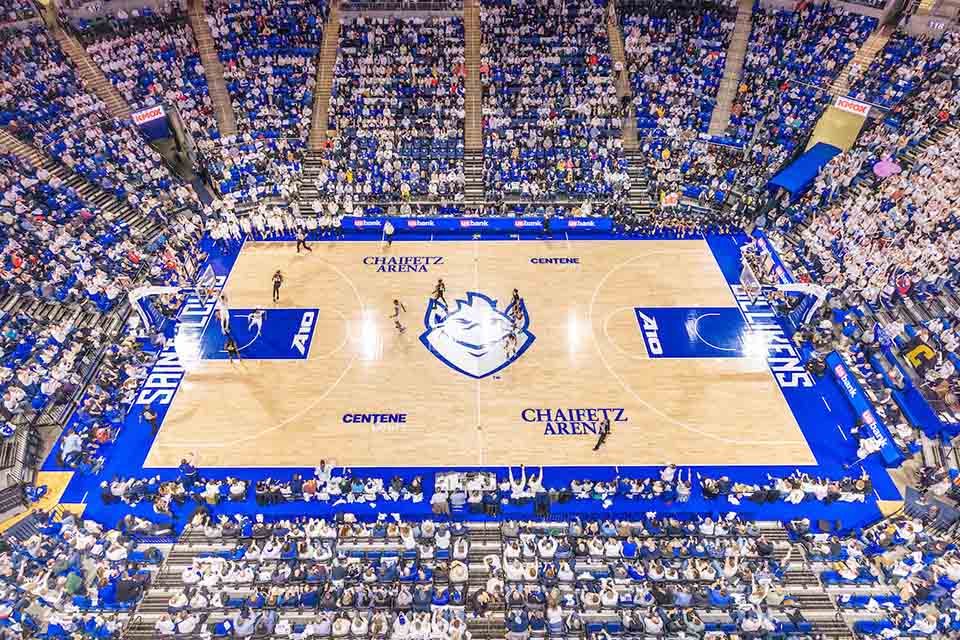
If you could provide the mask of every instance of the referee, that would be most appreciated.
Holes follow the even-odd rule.
[[[272,277],[273,289],[273,302],[279,302],[279,293],[284,279],[282,274],[279,269],[275,271]]]
[[[600,425],[599,430],[599,434],[598,439],[593,449],[593,451],[599,450],[606,440],[610,432],[611,427],[609,419],[605,416]]]
[[[387,219],[384,225],[384,237],[386,241],[388,248],[392,246],[393,237],[395,232],[395,228],[389,219]]]

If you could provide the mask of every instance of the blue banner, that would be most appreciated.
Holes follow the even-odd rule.
[[[856,414],[871,432],[872,436],[880,443],[880,454],[886,467],[895,467],[901,464],[903,457],[893,441],[888,429],[875,412],[862,387],[839,355],[835,352],[831,352],[826,359],[827,365],[852,406]]]
[[[508,233],[529,233],[534,234],[543,232],[543,217],[507,218],[434,218],[380,217],[343,217],[342,226],[344,230],[359,231],[382,232],[386,221],[389,220],[397,234],[406,232],[451,233],[480,233],[485,232]],[[613,227],[612,220],[608,218],[551,218],[549,222],[550,232],[582,231],[593,232],[611,232]]]
[[[799,330],[805,323],[806,316],[810,311],[817,300],[816,296],[810,295],[802,295],[801,300],[798,306],[788,313],[787,317],[791,330],[791,334]],[[798,295],[791,292],[790,295]]]
[[[137,300],[137,304],[145,316],[149,321],[150,325],[148,328],[157,332],[164,332],[169,320],[158,310],[154,304],[156,297],[149,295],[142,297]]]

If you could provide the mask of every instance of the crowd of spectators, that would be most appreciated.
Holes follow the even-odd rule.
[[[189,459],[184,459],[179,468],[177,478],[163,481],[158,477],[115,477],[100,482],[101,500],[106,505],[122,503],[132,508],[142,503],[152,504],[153,512],[169,521],[203,504],[213,508],[222,503],[254,503],[260,508],[293,502],[323,502],[332,506],[389,502],[423,502],[424,490],[421,477],[406,478],[395,476],[389,479],[356,474],[347,469],[338,469],[322,462],[308,478],[296,472],[287,479],[263,478],[252,481],[238,477],[205,477]],[[87,434],[101,428],[119,428],[120,424],[110,426],[110,416],[102,412],[84,420],[84,424],[74,427],[79,434],[82,427]],[[83,446],[80,457],[85,458],[96,455],[101,446],[94,439]],[[156,434],[157,427],[155,411],[149,407],[146,420]],[[130,387],[136,389],[137,371],[131,371]]]
[[[67,323],[44,326],[23,315],[4,318],[0,330],[0,344],[4,355],[0,363],[0,388],[3,392],[0,415],[4,421],[1,434],[5,437],[13,435],[19,416],[37,414],[53,399],[67,397],[79,387],[77,374],[85,352],[97,336],[87,329],[76,330]]]
[[[37,170],[15,156],[0,154],[0,221],[5,224],[2,240],[2,267],[3,287],[6,292],[63,302],[82,302],[89,299],[102,311],[113,307],[123,291],[123,283],[130,281],[144,265],[146,248],[142,242],[134,239],[124,224],[111,221],[96,207],[88,204],[71,188],[44,168]]]
[[[923,150],[910,167],[879,182],[875,190],[863,189],[852,191],[817,214],[816,222],[801,231],[802,244],[792,258],[797,261],[803,255],[809,271],[823,284],[831,288],[856,291],[874,305],[897,297],[897,286],[907,278],[912,286],[937,285],[951,277],[949,263],[960,249],[956,233],[949,230],[955,221],[949,202],[960,187],[954,164],[960,156],[960,142],[948,139]],[[900,242],[909,233],[910,243]]]
[[[837,586],[864,585],[883,588],[887,593],[864,595],[848,593],[837,598],[841,610],[870,612],[881,617],[855,623],[854,628],[858,633],[871,637],[926,636],[947,637],[956,633],[960,626],[960,559],[951,538],[930,527],[930,521],[907,515],[886,520],[862,533],[843,540],[832,539],[820,544],[807,542],[808,553],[824,584]]]
[[[850,95],[856,99],[890,108],[895,106],[915,89],[918,84],[940,69],[944,62],[955,56],[955,51],[958,45],[956,35],[952,33],[944,34],[941,38],[933,39],[928,36],[912,36],[898,29],[890,38],[883,48],[876,56],[867,69],[863,69],[853,62],[849,73]]]
[[[131,15],[121,12],[125,19],[115,18],[109,21],[85,22],[79,24],[80,37],[92,59],[102,70],[133,109],[164,103],[176,107],[195,140],[216,138],[218,134],[203,68],[192,31],[178,3],[160,5],[155,10],[147,6]]]
[[[696,200],[705,206],[720,207],[736,182],[738,168],[744,161],[745,151],[738,147],[713,143],[684,134],[679,136],[662,138],[652,137],[644,139],[641,144],[641,149],[645,157],[650,186],[661,206],[666,205],[670,197],[682,197]]]
[[[711,499],[724,497],[732,504],[739,504],[745,500],[758,504],[773,503],[781,501],[791,504],[799,504],[806,500],[816,500],[828,504],[835,502],[864,502],[866,498],[872,494],[872,483],[865,471],[860,478],[846,477],[838,480],[816,477],[798,471],[786,477],[778,478],[768,475],[768,482],[763,484],[733,481],[724,476],[718,478],[702,477],[697,474],[704,497]]]
[[[753,25],[744,62],[743,74],[731,111],[728,133],[741,140],[754,140],[750,161],[745,169],[754,174],[758,183],[764,182],[808,135],[830,97],[825,91],[876,27],[876,18],[859,15],[829,4],[804,3],[795,11],[757,7],[753,10]]]
[[[143,595],[150,584],[154,571],[149,567],[163,559],[157,550],[142,551],[121,531],[107,529],[92,520],[80,520],[66,512],[61,521],[48,523],[24,540],[7,536],[0,547],[0,579],[4,593],[2,608],[5,627],[16,625],[27,636],[44,632],[49,638],[87,637],[112,638],[119,629],[119,623],[94,614],[129,610]]]
[[[518,2],[487,0],[481,4],[481,75],[483,88],[484,182],[488,200],[508,199],[549,200],[560,198],[601,200],[622,198],[629,189],[629,179],[622,153],[622,109],[616,90],[607,34],[605,2],[571,3],[558,0],[525,0]]]
[[[626,68],[633,85],[633,105],[638,122],[638,135],[643,136],[650,134],[675,138],[685,131],[707,133],[724,69],[726,54],[734,24],[735,3],[727,2],[718,3],[675,4],[643,1],[630,1],[619,8],[626,60]]]
[[[241,135],[224,137],[219,140],[201,141],[198,146],[202,164],[208,178],[231,210],[237,205],[243,203],[256,203],[262,200],[277,198],[288,201],[296,199],[302,167],[301,158],[302,150],[300,141],[287,138],[263,138],[247,133]]]
[[[472,531],[462,523],[407,522],[381,514],[373,523],[356,523],[349,513],[340,524],[307,518],[270,523],[246,517],[214,519],[202,509],[191,520],[187,535],[221,550],[199,554],[180,570],[180,584],[168,600],[168,612],[156,621],[155,630],[163,637],[185,635],[201,625],[215,635],[265,633],[281,637],[377,635],[401,638],[468,640],[467,619],[484,619],[502,610],[507,638],[518,639],[534,634],[623,633],[809,633],[813,629],[797,609],[798,600],[782,585],[783,568],[775,547],[754,524],[731,517],[686,520],[652,515],[628,521],[611,520],[546,523],[503,522],[499,527],[503,542],[471,562]],[[205,614],[214,610],[226,610],[225,620],[214,625],[205,622]],[[480,580],[471,581],[472,565],[482,566]],[[712,609],[714,621],[704,622],[699,611]],[[300,615],[293,621],[284,613],[296,610]]]
[[[111,446],[116,440],[125,418],[154,359],[152,354],[144,351],[134,338],[127,336],[117,344],[108,348],[91,384],[87,386],[77,409],[64,433],[59,454],[59,461],[64,467],[78,470],[82,473],[94,473],[102,466]],[[102,340],[103,334],[94,328],[95,335]]]
[[[206,4],[207,18],[213,39],[217,43],[228,90],[232,98],[239,133],[269,138],[288,137],[303,143],[310,128],[316,69],[316,62],[328,9],[323,0],[208,0]]]
[[[35,6],[30,0],[2,0],[0,3],[0,24],[8,22],[15,22],[29,19],[37,17]]]
[[[459,200],[463,198],[464,100],[464,27],[460,17],[395,18],[359,16],[342,20],[338,56],[330,102],[329,128],[337,131],[327,139],[322,166],[315,180],[320,195],[332,199],[351,197],[354,201]],[[382,54],[389,47],[390,56]]]
[[[95,96],[85,91],[68,57],[63,53],[46,27],[38,24],[22,29],[0,28],[0,38],[4,43],[0,56],[0,125],[24,140],[42,146],[49,136],[70,128],[83,128],[104,119],[105,105]]]
[[[37,25],[21,31],[4,31],[5,46],[0,57],[0,124],[22,139],[46,150],[67,167],[116,197],[127,200],[136,210],[163,219],[167,211],[194,205],[197,199],[191,188],[183,184],[170,173],[159,154],[148,146],[130,121],[111,118],[101,100],[85,90],[73,66],[45,27]]]

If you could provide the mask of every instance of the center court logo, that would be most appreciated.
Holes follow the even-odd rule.
[[[509,336],[514,331],[512,318],[515,311],[512,305],[503,311],[498,310],[496,301],[481,293],[467,291],[467,300],[456,300],[456,309],[451,312],[446,305],[433,299],[429,301],[424,320],[426,330],[420,337],[421,341],[433,355],[446,365],[473,378],[484,378],[508,366],[522,355],[536,339],[529,330],[529,315],[524,304],[520,303],[518,327],[515,346],[509,345]]]

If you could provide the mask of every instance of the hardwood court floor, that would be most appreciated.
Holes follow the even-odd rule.
[[[526,464],[564,465],[753,464],[816,464],[813,455],[762,357],[713,359],[648,359],[634,306],[734,307],[734,299],[706,242],[694,241],[404,242],[382,249],[374,242],[314,243],[312,255],[297,255],[291,243],[246,243],[224,288],[232,308],[270,307],[270,275],[278,268],[286,275],[280,306],[320,309],[308,360],[247,361],[241,368],[224,361],[202,361],[183,381],[145,465],[175,467],[185,452],[197,452],[200,465],[228,467],[312,466],[322,458],[351,466],[452,466]],[[430,294],[438,277],[445,279],[450,304],[470,291],[483,292],[505,307],[515,286],[525,300],[535,341],[519,359],[495,375],[477,380],[454,370],[432,354],[419,339]],[[617,423],[605,449],[593,453],[594,435],[545,435],[544,423],[524,421],[524,409],[622,408],[627,421]],[[429,265],[426,273],[386,273],[363,261],[378,256],[443,256],[443,265]],[[388,427],[344,423],[344,414],[406,413],[407,423]],[[393,297],[405,303],[407,332],[398,336],[391,319]],[[533,264],[531,258],[578,257],[580,264]]]

